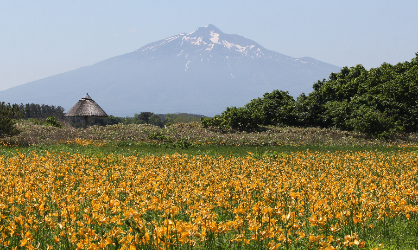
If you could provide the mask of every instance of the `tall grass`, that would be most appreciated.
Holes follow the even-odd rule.
[[[29,145],[40,144],[49,145],[61,143],[70,140],[80,139],[107,142],[118,142],[122,141],[127,142],[161,144],[172,144],[209,145],[207,144],[222,145],[241,146],[245,145],[258,146],[303,145],[351,146],[367,147],[368,146],[383,146],[413,144],[418,144],[418,135],[414,133],[399,136],[386,141],[370,138],[365,135],[360,133],[343,131],[335,129],[317,128],[277,127],[264,127],[262,130],[254,132],[243,132],[235,131],[225,132],[214,129],[204,129],[200,123],[186,123],[174,124],[165,128],[162,128],[146,124],[110,125],[102,127],[96,126],[92,126],[85,129],[78,129],[67,126],[60,128],[42,125],[38,125],[24,121],[17,124],[17,128],[22,132],[18,135],[7,139],[8,141],[22,145]]]

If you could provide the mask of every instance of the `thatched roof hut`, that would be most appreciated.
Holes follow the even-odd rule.
[[[88,117],[105,117],[109,116],[106,113],[87,93],[84,97],[79,100],[65,115],[65,116],[70,117],[85,117],[85,125],[87,126]]]

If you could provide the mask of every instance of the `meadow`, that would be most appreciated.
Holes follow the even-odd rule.
[[[229,132],[205,129],[199,123],[177,124],[164,128],[145,125],[116,125],[83,129],[63,128],[20,123],[21,134],[3,141],[0,150],[0,247],[6,249],[418,249],[418,168],[416,135],[410,134],[388,141],[375,140],[361,134],[330,129],[282,127],[267,127],[257,132]]]

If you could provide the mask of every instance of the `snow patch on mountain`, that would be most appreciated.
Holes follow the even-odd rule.
[[[225,40],[222,40],[222,42],[223,46],[229,49],[229,50],[234,49],[234,50],[246,55],[248,55],[248,51],[255,47],[257,45],[243,46],[229,42]]]
[[[244,47],[239,45],[235,45],[235,46],[238,50],[240,53],[244,53],[247,54],[247,52],[245,51],[247,47]]]
[[[163,40],[159,43],[158,42],[150,44],[151,45],[153,45],[148,47],[147,47],[141,50],[144,51],[149,50],[154,51],[159,47],[163,45],[171,42],[182,36],[182,34],[179,35],[173,36],[165,39]]]
[[[214,31],[210,31],[210,36],[211,36],[210,40],[214,43],[218,44],[219,42],[218,43],[219,39],[219,34],[217,33],[212,32]]]
[[[215,44],[209,44],[207,48],[206,47],[206,51],[211,51],[213,49],[214,45]]]
[[[187,71],[189,63],[190,63],[190,60],[186,63],[185,67],[185,71]]]
[[[229,42],[225,40],[222,41],[224,46],[225,47],[229,49],[231,49],[232,46],[233,48],[234,44]]]
[[[168,42],[170,42],[180,37],[182,35],[176,35],[178,36],[173,36],[166,39],[164,39]]]
[[[203,41],[202,37],[193,37],[195,38],[191,38],[191,44],[196,45],[207,44]]]
[[[194,30],[193,32],[185,34],[187,35],[191,35],[197,31],[198,29]]]
[[[184,36],[182,37],[182,41],[181,45],[183,45],[184,42],[189,43],[193,45],[200,45],[204,44],[203,45],[207,44],[204,40],[203,42],[203,37],[194,37]]]

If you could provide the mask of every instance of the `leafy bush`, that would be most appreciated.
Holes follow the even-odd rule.
[[[162,133],[158,131],[156,132],[154,132],[149,135],[148,138],[152,140],[165,141],[169,141],[172,139],[168,137]]]
[[[44,124],[49,125],[56,127],[61,128],[62,126],[60,122],[56,120],[57,119],[53,116],[51,116],[46,119],[46,123]]]
[[[400,122],[400,120],[395,120],[395,118],[390,116],[387,114],[368,106],[362,106],[353,112],[353,118],[347,121],[347,124],[351,126],[354,130],[381,138],[388,138],[395,135],[400,132],[404,132],[405,129]]]
[[[254,99],[243,107],[228,107],[223,113],[212,118],[202,118],[202,124],[206,127],[217,127],[222,129],[226,129],[228,128],[243,131],[249,131],[257,129],[261,125],[296,124],[296,118],[293,113],[295,100],[287,92],[275,90],[271,93],[265,93],[263,98]]]
[[[6,104],[2,101],[0,104],[0,138],[19,134],[19,130],[13,125],[15,125],[17,120],[23,118],[23,114],[21,110],[20,112],[19,106],[15,104],[11,105],[10,103]]]
[[[44,125],[44,122],[41,120],[34,118],[30,118],[28,119],[27,120],[27,121],[33,124],[38,125]]]
[[[279,125],[277,124],[295,125],[296,121],[296,118],[293,111],[295,107],[295,102],[294,97],[290,96],[288,92],[277,90],[275,90],[270,93],[265,93],[262,98],[253,99],[251,102],[245,105],[245,109],[246,107],[250,113],[256,114],[257,123],[264,125]]]
[[[212,118],[203,118],[202,123],[205,128],[210,127],[217,127],[221,129],[231,129],[243,131],[253,130],[259,127],[257,125],[262,123],[262,118],[261,114],[257,112],[253,112],[249,109],[242,107],[236,108],[238,107],[228,107],[223,113]]]

